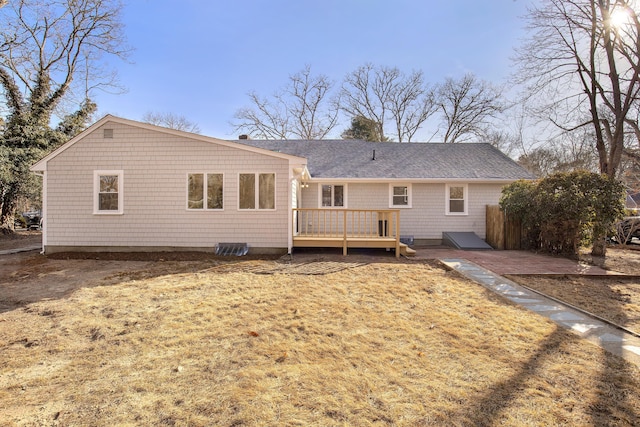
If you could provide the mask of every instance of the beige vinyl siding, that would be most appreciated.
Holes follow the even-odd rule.
[[[418,239],[442,239],[442,231],[472,231],[482,238],[486,237],[486,204],[498,204],[503,184],[468,184],[468,215],[446,215],[446,183],[412,183],[412,207],[400,209],[401,226],[400,235],[411,235]],[[348,209],[389,209],[389,183],[348,183]],[[302,207],[317,207],[317,185],[312,185],[302,190]]]
[[[299,208],[319,208],[319,193],[321,185],[313,183],[315,184],[309,184],[308,187],[301,188],[301,192],[300,203]]]
[[[48,162],[47,245],[52,246],[212,247],[219,242],[245,242],[254,247],[286,248],[288,244],[289,168],[287,160],[226,146],[120,124],[108,123],[103,128],[98,128]],[[276,173],[276,209],[264,211],[238,211],[238,172]],[[224,209],[220,211],[199,211],[187,210],[187,177],[189,173],[219,173],[224,175]],[[93,175],[95,170],[123,170],[123,214],[118,216],[93,215]],[[113,129],[113,139],[104,139],[104,129]]]

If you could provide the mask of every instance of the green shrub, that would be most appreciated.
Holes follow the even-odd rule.
[[[624,186],[618,181],[605,176],[585,171],[575,171],[566,173],[558,173],[537,181],[516,181],[503,189],[500,205],[505,213],[522,221],[524,246],[545,252],[577,256],[580,246],[593,244],[596,240],[604,237],[616,221],[624,215]]]

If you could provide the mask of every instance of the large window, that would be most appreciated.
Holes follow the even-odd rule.
[[[188,175],[187,208],[194,210],[223,210],[223,175],[215,173],[195,173]]]
[[[259,174],[239,174],[239,209],[253,209],[270,210],[275,209],[275,173],[261,173]]]
[[[399,185],[394,185],[392,184],[389,186],[390,190],[390,207],[397,208],[411,208],[411,186],[407,184]]]
[[[467,191],[467,184],[447,184],[446,189],[446,214],[453,215],[467,215],[467,204],[468,200]]]
[[[345,207],[345,185],[332,185],[323,184],[321,187],[321,207]]]
[[[120,170],[116,171],[94,171],[94,214],[123,214],[123,171]]]

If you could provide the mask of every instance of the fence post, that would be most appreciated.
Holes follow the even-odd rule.
[[[486,205],[486,242],[495,249],[505,249],[505,218],[504,211],[503,213],[498,205]]]

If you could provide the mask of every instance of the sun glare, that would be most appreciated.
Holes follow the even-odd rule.
[[[613,29],[620,29],[629,24],[630,22],[630,12],[626,9],[620,8],[616,8],[611,12],[610,19],[610,24]]]

